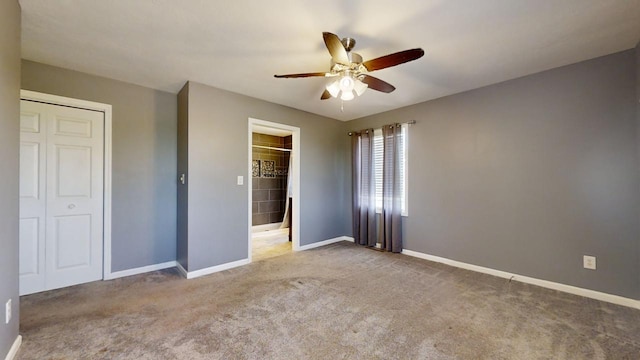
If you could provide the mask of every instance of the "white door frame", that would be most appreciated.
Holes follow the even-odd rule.
[[[300,170],[300,150],[301,146],[300,137],[300,128],[273,122],[261,120],[253,118],[248,118],[248,169],[247,173],[248,193],[248,258],[250,263],[252,259],[252,184],[252,135],[255,125],[288,131],[292,132],[292,137],[293,175],[293,184],[292,225],[292,244],[293,251],[300,251]]]
[[[28,100],[56,105],[73,107],[104,112],[104,178],[103,221],[103,279],[109,279],[112,273],[111,268],[111,217],[112,195],[112,105],[65,97],[26,90],[20,90],[20,96],[21,100]]]

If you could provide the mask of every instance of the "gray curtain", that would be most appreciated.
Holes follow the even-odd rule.
[[[383,126],[382,130],[383,136],[383,174],[382,229],[382,248],[390,252],[402,252],[402,194],[401,190],[402,182],[402,169],[400,165],[401,158],[400,156],[403,146],[402,126],[397,124]]]
[[[353,233],[356,244],[371,246],[376,246],[376,229],[375,196],[374,170],[373,163],[374,159],[373,148],[373,140],[374,134],[373,129],[368,129],[360,132],[352,134],[352,152],[353,222]]]

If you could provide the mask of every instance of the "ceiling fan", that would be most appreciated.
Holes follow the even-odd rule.
[[[346,101],[351,100],[356,96],[362,95],[367,88],[387,93],[394,91],[396,87],[375,77],[368,75],[368,73],[374,71],[394,66],[418,59],[424,55],[424,51],[420,48],[411,49],[394,53],[363,62],[362,56],[352,51],[356,43],[354,39],[349,37],[341,39],[336,35],[329,32],[323,32],[324,42],[332,58],[330,71],[326,72],[319,72],[279,75],[273,75],[277,78],[332,77],[338,79],[329,82],[321,96],[321,101],[334,97]]]

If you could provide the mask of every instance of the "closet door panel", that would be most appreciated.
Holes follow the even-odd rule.
[[[46,183],[46,144],[45,113],[40,103],[22,102],[20,118],[20,188],[19,192],[20,204],[19,235],[19,279],[21,295],[45,290],[45,233]]]
[[[25,278],[28,277],[36,277],[41,274],[41,269],[43,268],[40,263],[42,259],[40,241],[41,237],[40,226],[40,222],[38,217],[26,217],[20,219],[19,224],[20,238],[19,267],[20,276]]]
[[[85,146],[59,146],[55,146],[57,164],[56,175],[56,196],[58,199],[65,198],[78,198],[89,199],[91,196],[91,162],[92,160],[91,147]]]
[[[103,213],[103,114],[98,112],[71,108],[57,108],[48,114],[47,121],[48,134],[47,145],[47,288],[52,289],[102,279]]]
[[[53,253],[51,257],[55,262],[54,266],[56,270],[60,270],[87,267],[91,265],[91,215],[68,215],[54,217],[54,229],[52,238],[48,238],[47,241],[51,241]]]

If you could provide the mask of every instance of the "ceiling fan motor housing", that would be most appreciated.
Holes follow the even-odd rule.
[[[341,41],[346,51],[349,52],[354,48],[356,43],[355,39],[348,37],[346,37],[341,40]]]
[[[352,63],[359,64],[361,64],[363,60],[361,55],[358,54],[354,52],[348,52],[349,61]]]
[[[357,76],[361,73],[366,72],[366,68],[362,64],[363,60],[361,55],[357,53],[353,52],[348,52],[347,55],[350,63],[348,65],[344,64],[337,63],[331,58],[331,68],[330,73],[338,75],[339,74],[349,73],[353,73]]]

